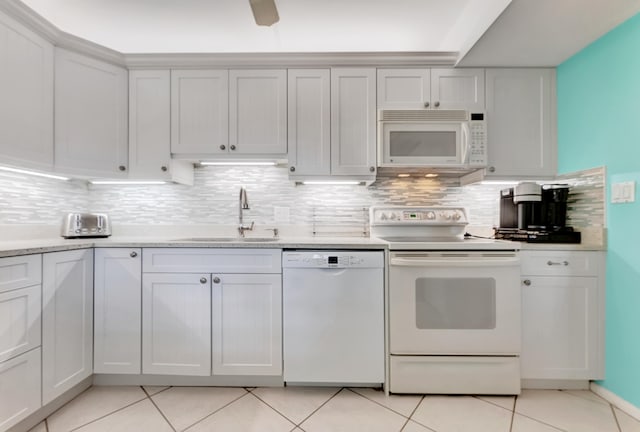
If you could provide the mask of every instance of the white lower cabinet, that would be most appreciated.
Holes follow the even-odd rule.
[[[96,248],[95,253],[94,300],[94,373],[141,374],[141,369],[141,268],[141,249],[133,248]]]
[[[602,379],[604,374],[604,254],[600,252],[565,252],[527,251],[522,253],[522,311],[523,339],[521,361],[523,379],[537,380],[585,380]]]
[[[37,348],[4,362],[0,363],[0,431],[5,431],[31,414],[41,407],[41,349]]]
[[[41,285],[33,286],[5,292],[0,292],[0,362],[4,361],[40,346],[41,342]]]
[[[92,374],[93,304],[93,249],[83,249],[43,254],[43,261],[42,360],[42,398],[43,404],[47,404]]]
[[[212,330],[213,375],[282,375],[282,279],[280,274],[221,274],[213,276],[212,290],[213,294],[212,306],[213,313]]]
[[[142,359],[142,373],[147,374],[184,375],[207,376],[211,374],[211,286],[208,274],[159,274],[145,273],[143,277],[143,295],[142,300],[143,328],[142,341],[143,348]]]

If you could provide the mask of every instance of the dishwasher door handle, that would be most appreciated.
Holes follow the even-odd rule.
[[[389,261],[391,266],[412,267],[487,267],[520,266],[520,258],[514,257],[512,258],[496,258],[474,259],[460,259],[446,258],[442,259],[424,258],[393,258]]]

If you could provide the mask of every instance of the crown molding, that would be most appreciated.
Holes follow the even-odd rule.
[[[459,56],[459,52],[341,52],[307,53],[300,52],[284,53],[142,53],[124,54],[65,32],[61,30],[19,0],[0,0],[0,10],[46,39],[54,45],[129,69],[206,68],[262,68],[313,67],[352,67],[356,66],[423,67],[435,66],[450,67],[455,66]]]
[[[294,52],[290,53],[191,53],[159,54],[124,54],[126,66],[132,69],[165,68],[169,67],[180,68],[201,68],[205,67],[228,68],[289,67],[339,67],[362,66],[453,66],[457,60],[458,52],[369,52],[309,53]]]

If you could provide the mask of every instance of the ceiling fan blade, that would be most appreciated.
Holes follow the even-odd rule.
[[[261,26],[270,26],[279,21],[279,17],[277,9],[275,4],[275,0],[249,0],[256,23]]]

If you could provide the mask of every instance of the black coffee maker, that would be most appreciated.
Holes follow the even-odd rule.
[[[541,197],[541,210],[540,208],[542,228],[548,231],[556,231],[565,229],[566,225],[567,206],[567,202],[569,191],[569,186],[565,184],[548,184],[542,186]]]

